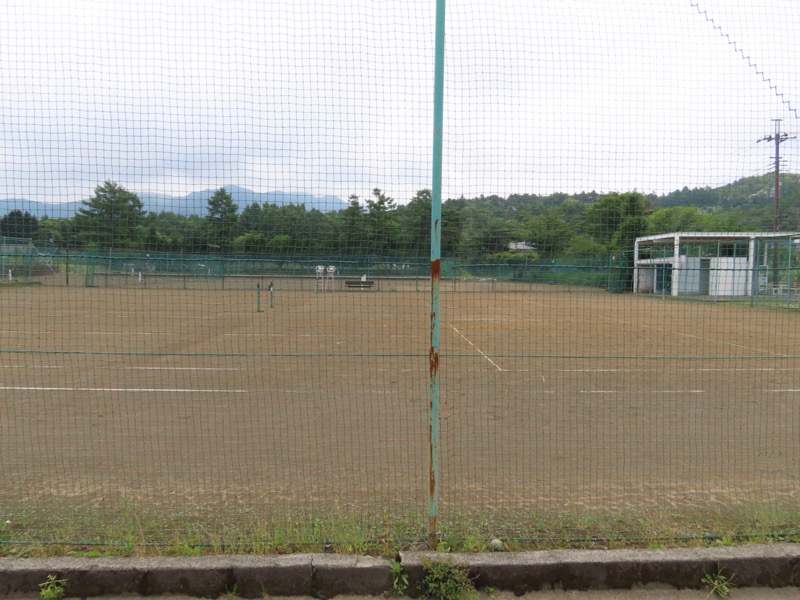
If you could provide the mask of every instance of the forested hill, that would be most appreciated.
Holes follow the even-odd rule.
[[[775,218],[774,173],[759,176],[747,177],[720,187],[683,188],[664,195],[645,194],[645,211],[648,221],[648,233],[663,233],[671,231],[773,231]],[[537,215],[548,214],[576,224],[589,208],[604,196],[593,191],[574,194],[556,193],[548,195],[524,194],[513,194],[505,198],[494,196],[466,199],[448,200],[447,204],[455,209],[482,213],[497,218],[519,221],[533,214]],[[800,174],[784,173],[781,177],[780,213],[782,230],[800,231]]]
[[[761,176],[747,177],[717,188],[705,187],[676,190],[665,195],[645,194],[647,201],[653,209],[661,207],[695,207],[712,212],[728,210],[742,210],[749,211],[774,207],[774,174],[766,174]],[[512,213],[521,209],[535,205],[542,207],[558,207],[567,201],[591,204],[597,201],[601,196],[597,191],[572,194],[556,193],[548,195],[524,194],[513,194],[504,199],[497,196],[482,197],[470,199],[448,200],[454,206],[462,206],[470,202],[483,203]],[[800,174],[784,173],[781,177],[781,192],[782,200],[788,208],[797,206],[800,193]]]
[[[774,173],[760,176],[744,178],[718,188],[711,188],[707,187],[690,189],[686,187],[662,196],[652,198],[654,206],[694,206],[709,209],[749,209],[768,205],[772,206],[774,201]],[[788,201],[788,206],[797,206],[797,197],[800,192],[800,175],[792,173],[781,174],[781,196]]]
[[[39,217],[18,206],[0,218],[0,236],[31,238],[37,243],[68,248],[111,248],[135,251],[214,252],[279,256],[373,256],[424,258],[430,255],[431,191],[419,189],[412,198],[394,199],[375,187],[370,198],[351,196],[345,208],[323,211],[292,203],[277,204],[262,198],[239,201],[224,187],[197,201],[193,214],[179,214],[170,210],[155,211],[140,197],[111,181],[98,186],[93,197],[81,203],[72,217]],[[448,199],[442,205],[442,255],[480,261],[503,262],[617,256],[632,249],[637,236],[681,231],[774,231],[775,223],[774,176],[748,177],[718,188],[683,189],[662,196],[646,195],[634,191],[545,195],[513,194],[505,198],[497,196]],[[780,225],[782,231],[800,231],[800,175],[789,173],[782,175]]]

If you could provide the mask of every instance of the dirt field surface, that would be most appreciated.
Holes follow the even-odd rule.
[[[272,294],[251,284],[212,290],[135,286],[123,287],[25,287],[0,289],[0,393],[3,409],[0,438],[6,508],[63,498],[98,505],[122,498],[141,504],[178,507],[223,505],[232,508],[280,506],[351,508],[368,512],[424,510],[429,478],[428,405],[430,329],[430,300],[424,285],[395,283],[367,291],[320,292],[278,281]],[[800,490],[799,313],[724,303],[485,283],[466,288],[442,284],[440,388],[442,511],[537,514],[602,510],[644,514],[791,502]]]

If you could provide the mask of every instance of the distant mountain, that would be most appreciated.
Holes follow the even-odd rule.
[[[347,203],[335,196],[316,196],[306,193],[274,191],[264,193],[253,191],[239,186],[231,185],[225,187],[239,207],[240,211],[253,203],[264,204],[285,205],[289,204],[304,205],[307,210],[317,209],[323,212],[337,211],[348,207]],[[149,212],[172,212],[182,215],[206,215],[208,200],[219,188],[190,193],[182,197],[173,197],[146,193],[138,195]]]
[[[72,217],[80,206],[82,202],[51,203],[34,201],[23,199],[12,198],[0,200],[0,217],[13,210],[19,210],[24,213],[27,212],[38,218],[45,216],[56,218],[67,218]]]
[[[323,212],[337,211],[348,207],[347,203],[335,196],[316,196],[304,193],[276,191],[263,193],[232,185],[225,187],[239,207],[240,211],[253,203],[283,205],[292,204],[305,206],[307,210],[317,209]],[[207,211],[207,201],[217,189],[209,189],[179,197],[148,193],[137,194],[148,212],[172,212],[182,215],[205,215]],[[13,210],[19,210],[40,218],[46,215],[55,218],[68,218],[73,216],[82,203],[78,202],[54,203],[33,201],[25,199],[13,198],[0,200],[0,217]]]

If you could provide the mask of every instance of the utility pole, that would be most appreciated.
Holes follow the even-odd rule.
[[[793,139],[797,136],[790,136],[786,133],[780,132],[781,119],[771,119],[775,124],[775,133],[759,138],[758,142],[765,141],[774,141],[775,145],[775,182],[774,186],[775,192],[775,205],[774,228],[774,232],[780,232],[781,228],[780,207],[780,144],[788,139]]]

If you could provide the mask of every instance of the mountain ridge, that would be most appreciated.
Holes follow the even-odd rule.
[[[225,187],[241,210],[254,203],[262,204],[271,204],[280,206],[292,204],[305,206],[307,210],[319,210],[323,212],[338,211],[349,206],[340,197],[329,195],[321,196],[300,192],[286,192],[278,190],[267,192],[257,192],[240,186],[233,185]],[[171,212],[184,216],[206,214],[208,200],[219,188],[193,192],[183,196],[172,196],[149,192],[137,193],[145,211],[154,213]],[[71,218],[82,205],[81,201],[62,202],[44,202],[19,198],[0,199],[0,216],[14,210],[29,213],[35,217]]]

